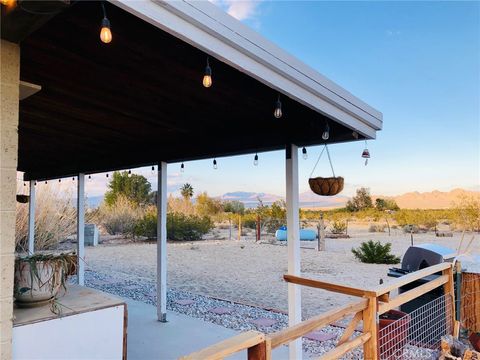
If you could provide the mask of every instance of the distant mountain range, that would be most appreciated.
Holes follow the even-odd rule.
[[[411,192],[396,196],[371,195],[373,199],[380,198],[386,198],[395,200],[399,207],[405,209],[443,209],[448,208],[462,196],[475,196],[480,198],[480,191],[470,191],[462,189],[455,189],[448,192],[443,192],[435,190],[431,192]],[[310,191],[307,191],[299,194],[299,200],[301,208],[315,208],[330,209],[344,207],[350,197],[339,195],[328,197],[319,196]],[[237,192],[227,192],[219,198],[226,201],[240,201],[248,208],[257,207],[260,198],[264,205],[270,205],[274,202],[285,198],[274,194],[239,191]],[[93,208],[98,207],[103,200],[103,196],[94,196],[87,199],[88,207]]]
[[[411,192],[396,196],[371,195],[373,199],[380,198],[394,199],[400,208],[409,209],[443,209],[448,208],[462,196],[475,196],[480,198],[480,192],[461,189],[455,189],[448,192],[443,192],[435,190],[431,192]],[[328,197],[319,196],[310,191],[307,191],[299,194],[299,200],[301,208],[325,208],[323,209],[344,207],[350,197],[339,195]],[[248,192],[229,192],[220,197],[224,200],[235,200],[243,202],[248,207],[257,207],[259,197],[263,201],[264,205],[270,205],[275,201],[283,199],[281,196],[271,194]]]

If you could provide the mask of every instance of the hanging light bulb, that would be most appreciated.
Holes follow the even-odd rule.
[[[305,161],[308,157],[307,150],[304,146],[302,149],[302,156]]]
[[[365,164],[363,165],[367,166],[368,162],[369,158],[370,160],[370,155],[369,151],[367,147],[367,142],[365,139],[365,148],[362,153],[361,157],[364,158],[365,158]]]
[[[24,188],[26,185],[26,183],[24,181],[23,184]]]
[[[180,168],[180,170],[183,174],[184,170],[184,163],[182,162]]]
[[[328,140],[330,136],[330,129],[327,121],[323,134],[322,132],[322,139],[324,140]]]
[[[61,183],[61,179],[59,179],[58,182]]]
[[[106,15],[106,11],[105,8],[104,3],[102,0],[101,4],[104,16],[101,22],[101,25],[100,38],[103,43],[110,43],[112,40],[112,35],[110,27],[110,22]]]
[[[153,165],[151,168],[151,174],[154,175],[155,175],[155,168]]]
[[[213,167],[215,170],[218,169],[217,162],[215,158],[213,161]]]
[[[254,159],[254,163],[253,161],[254,166],[258,166],[258,162],[259,162],[258,158],[258,154],[255,154]]]
[[[72,181],[75,181],[75,177],[72,177]]]
[[[106,173],[106,178],[110,177],[109,176],[109,173]]]
[[[202,83],[205,88],[208,88],[212,86],[212,71],[210,66],[209,65],[209,59],[207,56],[207,63]]]
[[[128,172],[127,176],[130,177],[132,173],[131,170],[128,170]]]
[[[45,184],[47,184],[47,181],[45,181]]]
[[[37,181],[35,181],[34,184],[35,187],[37,185]]]
[[[274,116],[274,117],[278,119],[282,117],[282,104],[280,100],[280,94],[279,94],[275,105]]]
[[[91,175],[88,175],[88,180],[91,181],[92,179]]]

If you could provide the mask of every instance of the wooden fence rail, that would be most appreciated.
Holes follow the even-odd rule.
[[[270,360],[272,350],[304,336],[312,331],[329,325],[350,315],[354,315],[335,347],[320,358],[330,360],[337,359],[356,348],[363,345],[364,359],[378,359],[378,316],[390,310],[398,307],[436,288],[443,286],[444,293],[452,296],[452,300],[454,300],[453,272],[452,263],[442,263],[409,274],[397,279],[391,283],[371,289],[362,289],[290,275],[284,275],[285,281],[296,284],[359,297],[360,299],[342,307],[336,308],[269,335],[254,331],[247,332],[228,339],[182,358],[184,360],[218,360],[243,350],[248,350],[248,360]],[[421,279],[427,282],[419,286],[393,297],[391,295],[392,291]],[[361,320],[363,324],[363,330],[361,335],[351,339],[354,331]],[[451,313],[453,317],[453,324],[457,325],[455,319],[455,301],[450,301]],[[454,325],[454,336],[456,331],[458,327]]]

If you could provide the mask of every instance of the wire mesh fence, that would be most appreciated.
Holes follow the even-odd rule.
[[[380,319],[379,336],[378,340],[379,348],[379,356],[381,360],[400,359],[414,359],[423,360],[436,359],[440,347],[441,337],[452,333],[452,299],[451,295],[447,294],[439,297],[419,307],[408,314],[393,310],[386,314],[386,318]]]

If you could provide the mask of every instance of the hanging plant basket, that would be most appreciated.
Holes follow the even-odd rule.
[[[309,178],[309,185],[312,191],[316,194],[323,196],[331,196],[335,195],[339,193],[343,190],[344,186],[344,177],[318,177],[314,178]]]
[[[336,177],[335,174],[332,163],[327,145],[325,144],[324,148],[320,154],[318,159],[310,176],[309,181],[309,185],[312,191],[316,194],[322,196],[331,196],[335,195],[339,193],[343,190],[344,186],[344,177]],[[319,177],[311,178],[319,161],[325,150],[326,150],[331,168],[333,176],[331,177]]]
[[[16,201],[20,203],[28,203],[29,201],[29,196],[27,195],[23,195],[19,194],[17,195],[16,196]]]

